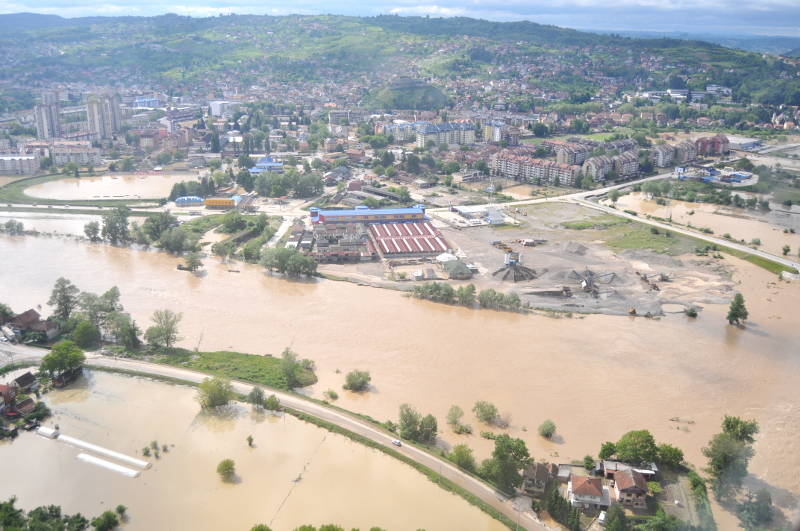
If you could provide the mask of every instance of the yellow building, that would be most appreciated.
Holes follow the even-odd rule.
[[[232,209],[237,205],[233,198],[227,197],[220,197],[218,196],[205,199],[204,203],[206,208],[209,209],[227,210]]]

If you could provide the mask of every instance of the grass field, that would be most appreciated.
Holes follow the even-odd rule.
[[[186,349],[162,347],[147,355],[152,362],[200,371],[215,375],[220,375],[235,379],[279,389],[288,389],[281,367],[281,358],[225,351],[209,352],[198,352]],[[302,369],[298,375],[301,386],[308,386],[317,382],[317,376],[310,369]],[[144,353],[137,351],[130,354],[134,357],[139,357]]]

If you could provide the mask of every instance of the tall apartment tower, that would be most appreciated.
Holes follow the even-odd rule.
[[[121,125],[121,112],[119,100],[111,97],[104,97],[87,103],[87,114],[88,130],[97,133],[99,139],[107,139],[112,137],[114,133],[119,132]]]
[[[60,98],[58,92],[42,92],[42,103],[46,105],[49,104],[55,104],[59,103]]]
[[[60,112],[60,107],[59,103],[39,105],[35,107],[34,111],[36,123],[37,135],[38,139],[43,140],[54,138],[59,138],[61,135],[59,118]]]

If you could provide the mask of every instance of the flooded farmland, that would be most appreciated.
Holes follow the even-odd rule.
[[[78,200],[107,199],[149,199],[167,197],[173,185],[180,182],[197,179],[197,174],[193,172],[176,174],[148,175],[110,175],[94,177],[67,178],[34,185],[25,189],[25,194],[31,197],[41,199]]]
[[[12,442],[0,443],[0,456],[4,477],[41,478],[22,482],[2,482],[0,500],[17,494],[17,506],[30,509],[41,504],[61,504],[63,512],[94,516],[121,503],[128,507],[127,529],[143,530],[226,529],[248,529],[257,523],[268,524],[274,531],[289,531],[302,524],[334,523],[349,529],[379,526],[388,530],[445,529],[500,531],[504,526],[453,494],[444,491],[412,468],[381,453],[289,416],[276,416],[241,405],[213,413],[199,411],[192,388],[90,371],[65,390],[53,391],[44,398],[55,414],[46,425],[58,424],[63,434],[142,458],[140,449],[154,440],[169,447],[135,480],[75,460],[81,450],[26,432]],[[221,459],[234,459],[238,477],[231,483],[221,481],[214,470]],[[255,439],[251,448],[245,440],[249,434]]]
[[[439,418],[443,447],[465,442],[475,449],[479,458],[488,457],[493,444],[479,436],[455,435],[443,423],[448,408],[457,403],[467,412],[477,400],[492,400],[509,419],[508,434],[525,439],[534,458],[560,462],[597,453],[600,444],[633,429],[649,429],[658,440],[683,448],[688,461],[702,467],[705,462],[700,450],[717,430],[724,413],[756,418],[762,427],[751,466],[751,485],[769,485],[776,501],[786,512],[794,509],[800,489],[800,456],[795,443],[800,437],[800,357],[797,346],[798,315],[793,309],[800,296],[798,283],[776,283],[776,276],[745,262],[736,262],[738,280],[752,317],[743,329],[727,325],[724,306],[705,305],[697,320],[670,313],[659,320],[593,315],[559,319],[461,308],[406,298],[396,292],[331,281],[290,281],[245,264],[236,264],[241,273],[229,273],[230,265],[206,257],[204,270],[195,275],[174,270],[182,258],[162,253],[59,240],[0,236],[4,273],[0,279],[0,299],[19,310],[46,303],[55,280],[64,275],[83,290],[101,292],[117,284],[126,310],[145,328],[154,309],[167,308],[183,312],[182,346],[206,350],[227,349],[259,354],[278,353],[287,346],[316,361],[319,382],[304,392],[321,399],[326,388],[340,389],[346,372],[356,368],[371,371],[373,386],[364,394],[341,391],[337,405],[381,419],[397,420],[397,408],[404,401]],[[536,436],[535,427],[548,417],[557,424],[557,436],[548,441]],[[688,426],[669,421],[675,416],[696,422]],[[477,431],[492,429],[465,418]]]
[[[784,227],[769,222],[763,215],[756,213],[745,214],[741,209],[721,205],[692,203],[669,199],[667,205],[661,205],[649,200],[640,192],[635,192],[620,197],[616,204],[619,209],[627,209],[646,214],[672,220],[683,225],[690,223],[694,227],[712,229],[718,238],[727,233],[736,241],[744,240],[748,245],[755,237],[761,240],[760,248],[779,256],[784,245],[790,245],[791,249],[789,259],[798,260],[797,250],[800,245],[800,234],[788,234],[783,232]],[[789,209],[774,210],[769,216],[793,216],[785,226],[791,226],[800,220],[800,211],[791,214]]]

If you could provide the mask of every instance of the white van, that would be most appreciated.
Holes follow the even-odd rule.
[[[606,512],[605,511],[601,511],[598,518],[598,522],[601,524],[603,524],[605,520],[606,516]]]

